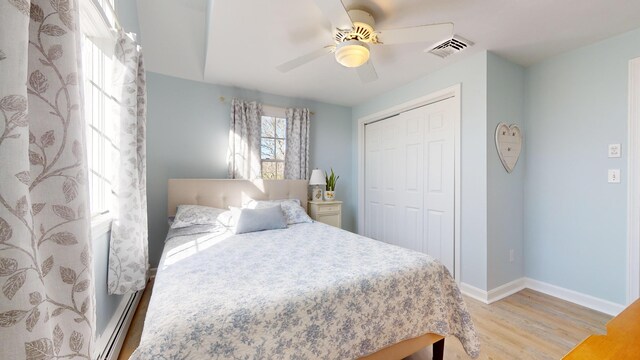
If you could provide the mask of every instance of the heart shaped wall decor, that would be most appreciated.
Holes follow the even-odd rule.
[[[497,151],[500,159],[507,172],[511,173],[515,167],[520,155],[522,146],[522,136],[520,128],[515,124],[508,125],[504,123],[499,123],[496,129],[495,138]]]

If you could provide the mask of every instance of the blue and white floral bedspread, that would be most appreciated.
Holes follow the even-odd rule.
[[[392,344],[427,333],[456,336],[470,356],[475,357],[479,354],[479,340],[457,285],[443,265],[426,255],[370,239],[319,223],[293,225],[286,229],[234,235],[222,228],[212,228],[210,233],[176,236],[167,241],[154,286],[145,322],[140,346],[131,359],[354,359],[377,351]]]

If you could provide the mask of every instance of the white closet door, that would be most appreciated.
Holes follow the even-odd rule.
[[[366,161],[365,174],[366,179],[365,186],[366,191],[365,206],[365,236],[375,239],[382,239],[382,177],[382,122],[366,125],[365,150],[365,157]]]
[[[453,274],[454,266],[454,192],[454,127],[452,113],[453,100],[444,101],[402,113],[397,116],[367,125],[365,131],[365,235],[372,238],[430,254],[445,264]]]
[[[424,225],[422,220],[423,216],[424,200],[423,192],[424,174],[424,109],[417,109],[399,114],[395,125],[401,134],[400,144],[401,150],[393,162],[398,165],[395,170],[397,187],[399,188],[397,200],[399,202],[400,214],[398,221],[399,231],[395,234],[396,244],[408,248],[418,251],[423,251],[423,234]]]
[[[454,143],[453,99],[449,99],[426,107],[425,160],[426,169],[425,174],[425,197],[424,220],[426,231],[423,251],[441,261],[453,275],[454,271],[454,184],[455,180],[454,176],[455,166]]]
[[[381,122],[381,145],[382,163],[380,168],[382,197],[381,229],[382,235],[380,240],[401,246],[400,239],[397,235],[402,229],[399,225],[402,202],[400,202],[399,195],[401,188],[398,171],[402,168],[398,162],[401,153],[402,139],[402,133],[398,127],[399,117],[395,117]]]
[[[366,131],[365,156],[368,166],[366,166],[366,218],[365,235],[389,243],[402,246],[406,246],[404,237],[399,235],[403,230],[402,221],[403,207],[402,171],[405,167],[401,160],[403,151],[405,131],[402,127],[403,122],[402,116],[398,116],[368,125]]]

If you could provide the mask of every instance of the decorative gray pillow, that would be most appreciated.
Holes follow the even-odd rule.
[[[185,227],[193,225],[215,225],[219,215],[225,212],[225,210],[211,207],[195,205],[179,205],[175,218],[171,226],[172,229]]]
[[[263,201],[259,200],[251,200],[246,206],[246,208],[253,209],[258,209],[276,206],[276,205],[280,205],[287,219],[287,224],[306,223],[312,223],[313,221],[306,212],[300,205],[300,200],[296,199],[285,199],[283,200],[267,200]]]
[[[283,229],[287,227],[287,220],[281,206],[276,206],[258,209],[252,209],[244,208],[240,210],[235,229],[235,233],[238,234],[253,232],[266,230]]]

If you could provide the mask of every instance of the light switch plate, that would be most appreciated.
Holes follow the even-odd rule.
[[[621,157],[621,144],[609,144],[608,149],[608,157],[611,158],[617,158]]]
[[[620,169],[609,169],[608,172],[608,182],[611,183],[620,183]]]

